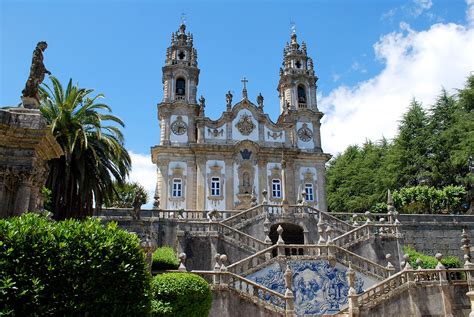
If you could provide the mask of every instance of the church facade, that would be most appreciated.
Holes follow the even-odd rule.
[[[327,207],[325,189],[325,164],[331,157],[322,151],[320,129],[322,115],[317,106],[317,80],[312,59],[308,56],[305,43],[299,44],[295,32],[291,36],[291,42],[286,45],[277,89],[280,97],[280,114],[275,124],[264,111],[264,99],[260,94],[254,104],[248,97],[245,78],[241,100],[235,101],[230,91],[226,95],[226,106],[220,118],[215,121],[205,116],[205,98],[196,99],[200,72],[197,61],[197,52],[193,45],[193,37],[182,24],[177,32],[172,34],[171,44],[166,53],[166,61],[163,69],[163,100],[158,105],[158,115],[161,133],[160,144],[151,148],[153,162],[157,167],[157,183],[155,196],[159,197],[160,209],[179,210],[243,210],[257,204],[295,204],[302,199],[309,205],[324,211]]]

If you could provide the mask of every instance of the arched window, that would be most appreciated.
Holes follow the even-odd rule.
[[[297,90],[298,94],[298,102],[301,103],[306,103],[306,94],[305,89],[303,85],[299,85]]]
[[[181,78],[178,78],[176,81],[176,89],[175,91],[176,95],[183,96],[185,95],[185,89],[186,84],[185,79]]]

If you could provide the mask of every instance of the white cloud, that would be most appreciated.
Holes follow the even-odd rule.
[[[433,4],[431,0],[415,0],[413,1],[415,5],[413,9],[412,10],[412,14],[416,17],[417,17],[423,13],[425,11],[429,10],[432,6]]]
[[[149,200],[146,205],[143,206],[143,208],[150,208],[152,207],[157,179],[156,167],[151,161],[151,156],[148,154],[141,154],[128,151],[132,161],[132,169],[129,175],[129,181],[133,182],[137,182],[143,186],[146,190],[149,196]]]
[[[466,0],[466,3],[468,7],[466,11],[466,15],[467,19],[468,22],[471,27],[474,27],[474,0]]]
[[[456,24],[434,24],[428,30],[414,31],[406,23],[401,25],[402,30],[382,36],[374,46],[376,56],[384,65],[383,70],[374,77],[350,87],[340,86],[321,98],[320,103],[322,111],[327,112],[323,120],[322,132],[324,150],[333,154],[343,151],[348,145],[362,143],[367,139],[376,140],[382,137],[392,138],[396,132],[399,121],[413,97],[429,107],[443,87],[452,93],[454,88],[462,88],[469,73],[474,70],[474,28]],[[467,10],[473,10],[474,4]],[[468,0],[472,4],[474,0]]]

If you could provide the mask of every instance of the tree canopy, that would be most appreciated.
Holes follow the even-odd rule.
[[[409,193],[428,192],[434,193],[437,189],[444,194],[437,195],[451,200],[455,205],[444,204],[444,209],[431,209],[429,210],[454,212],[460,210],[459,193],[464,193],[464,203],[471,198],[466,196],[474,183],[467,164],[468,158],[474,154],[474,75],[470,75],[464,88],[458,89],[456,94],[450,95],[444,88],[430,107],[424,107],[414,98],[400,121],[397,134],[393,140],[382,139],[376,142],[368,140],[360,146],[356,145],[349,146],[344,152],[335,156],[329,163],[327,173],[328,206],[331,211],[342,212],[362,212],[368,210],[377,210],[378,203],[384,202],[388,189]],[[414,190],[405,190],[413,186]]]
[[[45,84],[40,90],[41,100],[41,111],[52,130],[53,134],[63,150],[65,156],[49,161],[50,172],[45,186],[52,190],[51,210],[56,219],[73,218],[81,218],[92,215],[94,205],[100,208],[107,197],[113,195],[113,181],[123,183],[130,169],[131,163],[129,155],[124,146],[124,139],[120,128],[125,126],[119,118],[113,115],[110,107],[103,103],[98,103],[99,99],[104,98],[102,94],[92,96],[93,90],[77,87],[70,79],[65,91],[57,78],[51,76],[52,88]]]

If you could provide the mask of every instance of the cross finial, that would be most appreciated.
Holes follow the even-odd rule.
[[[291,35],[296,34],[296,23],[292,20],[290,20],[290,27]]]
[[[248,81],[245,76],[241,81],[243,84],[243,92],[242,90],[243,97],[244,99],[248,99],[247,91],[246,86],[246,84]]]
[[[181,15],[181,24],[185,25],[186,23],[186,14],[183,12]]]

